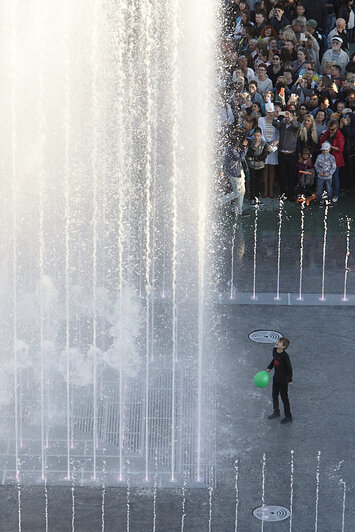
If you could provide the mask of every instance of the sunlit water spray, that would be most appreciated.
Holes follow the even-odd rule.
[[[208,518],[208,532],[211,532],[212,530],[213,507],[213,491],[214,491],[213,487],[214,479],[213,468],[211,468],[210,475],[210,484],[208,488],[208,505],[209,509]]]
[[[314,528],[314,532],[318,532],[318,516],[319,496],[320,475],[320,463],[321,451],[318,451],[317,455],[316,474],[316,489],[315,510],[315,517]]]
[[[72,504],[71,521],[71,532],[75,532],[75,469],[73,466],[73,470],[71,484],[71,500]]]
[[[277,264],[277,276],[276,295],[274,299],[278,301],[281,299],[280,296],[280,271],[281,249],[281,244],[282,222],[282,217],[284,202],[284,196],[283,194],[280,198],[279,202],[278,223],[278,241]]]
[[[261,496],[262,502],[262,517],[263,517],[261,521],[261,531],[263,532],[264,528],[264,517],[265,497],[265,484],[266,464],[266,456],[264,452],[262,460],[262,492]]]
[[[153,495],[153,523],[152,532],[156,532],[157,511],[157,497],[158,477],[158,458],[156,453],[155,455],[155,470],[154,474]]]
[[[66,422],[67,452],[67,477],[70,481],[70,476],[71,450],[74,445],[74,436],[72,428],[71,409],[72,409],[70,392],[71,388],[70,369],[70,310],[69,306],[70,292],[70,277],[69,273],[70,261],[70,221],[71,217],[70,204],[70,143],[71,143],[70,130],[70,46],[68,30],[65,27],[64,38],[64,116],[64,185],[65,207],[65,343],[66,365]],[[66,10],[70,10],[70,0],[66,0],[65,4]]]
[[[234,253],[236,234],[236,228],[237,226],[236,221],[233,225],[232,239],[231,252],[231,267],[230,288],[230,299],[234,299]]]
[[[300,209],[301,215],[300,237],[300,249],[299,270],[299,294],[297,298],[298,301],[303,301],[302,293],[303,273],[303,268],[304,246],[304,222],[305,214],[304,216],[305,210],[304,212],[305,207],[305,203],[304,200],[301,204],[301,211]]]
[[[327,221],[329,205],[329,201],[327,199],[325,208],[323,225],[324,225],[323,247],[322,258],[322,279],[321,292],[321,296],[319,299],[320,301],[324,301],[326,300],[325,295],[325,273],[326,255],[327,233]]]
[[[153,13],[154,9],[151,3],[146,3],[145,10],[144,30],[145,34],[145,52],[144,59],[146,70],[146,91],[147,95],[145,120],[146,124],[146,157],[145,168],[146,180],[145,189],[146,195],[145,202],[146,204],[145,217],[145,322],[146,333],[145,376],[146,383],[145,398],[145,480],[149,481],[149,375],[150,353],[150,327],[151,305],[152,292],[151,279],[152,250],[151,241],[152,190],[152,182],[153,178],[152,169],[152,149],[153,107],[154,103],[153,99],[152,74],[154,36]]]
[[[18,531],[21,532],[22,528],[22,509],[21,490],[21,486],[20,479],[18,476],[16,485],[17,487],[17,507],[18,527]],[[17,468],[18,472],[21,464],[18,464]]]
[[[178,164],[179,154],[179,125],[178,118],[180,110],[179,107],[179,91],[178,86],[179,80],[178,57],[177,51],[180,37],[177,24],[179,7],[177,2],[172,2],[171,9],[170,29],[173,49],[172,56],[172,77],[171,81],[172,91],[172,114],[173,118],[172,127],[172,161],[171,184],[172,224],[172,253],[171,257],[172,279],[172,361],[171,413],[172,418],[171,427],[171,481],[174,482],[175,478],[175,460],[176,422],[175,415],[176,379],[177,345],[178,336],[177,323],[177,249],[178,227],[178,214],[177,191],[179,176],[179,168]],[[165,275],[165,248],[164,255],[163,275]],[[165,225],[164,227],[164,238],[165,236]]]
[[[258,218],[258,214],[259,208],[258,199],[256,198],[255,212],[254,225],[254,237],[253,258],[253,292],[251,297],[252,301],[257,299],[256,292],[256,280],[257,258],[257,238]]]
[[[92,138],[91,166],[92,176],[92,299],[93,303],[92,318],[92,336],[93,358],[93,459],[93,478],[96,479],[98,438],[97,427],[98,405],[97,382],[97,286],[98,236],[97,232],[98,224],[98,133],[99,112],[98,107],[98,24],[99,3],[98,0],[93,0],[92,8],[93,12],[91,34],[91,65],[92,71],[91,88]]]
[[[130,496],[131,490],[130,483],[130,472],[129,467],[130,463],[127,459],[127,470],[126,491],[126,532],[130,532]]]
[[[44,482],[44,487],[45,505],[45,513],[44,511],[45,519],[45,531],[48,532],[49,528],[49,524],[48,503],[48,495],[47,480],[45,477]]]
[[[10,72],[11,84],[10,105],[11,115],[10,119],[11,129],[11,209],[12,217],[11,222],[12,228],[12,247],[11,251],[12,265],[12,324],[12,351],[14,359],[14,424],[15,456],[15,476],[19,483],[19,454],[18,415],[18,371],[17,348],[18,323],[17,322],[17,261],[18,247],[17,243],[18,221],[17,213],[18,193],[18,186],[17,181],[18,177],[17,166],[17,114],[16,110],[17,100],[17,80],[16,76],[17,50],[17,29],[16,25],[17,7],[17,2],[11,2],[10,25],[10,40],[11,44],[10,57]],[[18,483],[19,521],[19,530],[21,526],[20,499],[20,487]]]
[[[185,528],[186,510],[186,493],[187,479],[188,477],[187,472],[184,472],[184,477],[182,489],[181,512],[181,532],[184,532]]]
[[[43,481],[45,474],[45,461],[44,457],[45,449],[45,370],[44,347],[44,316],[43,285],[42,281],[44,277],[44,254],[45,250],[44,231],[44,206],[45,198],[44,194],[45,184],[45,161],[46,139],[46,119],[43,107],[44,103],[44,69],[45,47],[43,32],[46,25],[46,8],[43,4],[41,11],[41,15],[39,21],[39,33],[40,37],[39,48],[39,59],[38,84],[39,88],[38,101],[38,120],[40,143],[40,165],[38,189],[39,197],[39,225],[38,229],[39,239],[39,279],[40,277],[39,296],[40,328],[40,391],[41,413],[41,476]]]
[[[2,155],[4,174],[10,176],[5,213],[10,227],[0,233],[0,245],[5,254],[1,325],[11,331],[5,353],[12,353],[9,374],[12,389],[6,399],[13,409],[14,465],[19,478],[19,454],[30,452],[34,465],[33,478],[44,477],[45,448],[55,449],[59,438],[65,461],[65,479],[70,483],[73,454],[81,448],[83,437],[89,443],[75,461],[83,483],[99,474],[102,449],[109,443],[119,455],[118,469],[109,479],[123,480],[126,453],[143,456],[145,481],[151,480],[154,413],[158,412],[158,432],[164,433],[166,395],[153,388],[161,386],[160,371],[169,384],[168,439],[160,438],[159,464],[175,483],[187,466],[195,479],[205,483],[212,449],[205,423],[206,375],[210,364],[209,337],[211,274],[210,215],[213,166],[213,107],[215,68],[216,2],[199,0],[187,9],[188,1],[172,0],[158,9],[148,0],[141,1],[135,11],[130,1],[101,3],[97,0],[65,2],[54,9],[51,3],[36,0],[32,3],[6,2],[9,16],[6,35],[8,79],[1,93],[10,104],[5,112],[9,135],[3,134]],[[132,309],[116,305],[128,281],[140,309],[134,317],[134,331],[116,336],[116,323]],[[17,349],[22,334],[29,348],[24,366]],[[166,294],[163,308],[153,300],[154,293]],[[51,469],[54,460],[47,459],[51,479],[64,477]],[[181,396],[191,398],[183,411],[176,399]],[[183,379],[185,369],[189,370],[190,383]],[[31,439],[35,442],[30,451],[25,447]],[[188,442],[188,457],[181,451]],[[126,361],[132,357],[132,364],[127,370]]]
[[[103,471],[102,469],[103,475],[102,487],[101,500],[101,532],[105,532],[105,507],[106,487],[106,461],[104,458],[103,463]]]
[[[346,484],[344,480],[342,478],[340,481],[340,485],[341,484],[343,489],[342,504],[342,515],[341,528],[341,532],[345,532],[345,517],[346,499]]]
[[[347,228],[346,233],[346,247],[345,262],[344,283],[343,297],[342,300],[344,301],[348,301],[347,294],[347,282],[348,278],[349,268],[348,264],[350,255],[350,238],[351,222],[351,218],[347,217],[346,218],[346,224]]]
[[[292,532],[293,516],[293,510],[294,480],[294,450],[291,450],[290,471],[290,513],[289,528],[289,532]]]
[[[235,478],[235,517],[234,528],[234,532],[238,532],[238,521],[239,501],[239,488],[238,484],[239,478],[239,460],[237,459],[236,458],[234,466]]]

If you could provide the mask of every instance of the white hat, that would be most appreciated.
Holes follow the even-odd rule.
[[[352,113],[352,110],[349,108],[344,108],[343,112],[342,110],[342,115],[346,115],[347,114]]]
[[[332,41],[335,41],[336,40],[342,43],[343,43],[343,39],[337,35],[335,35],[332,39]]]
[[[321,149],[322,151],[325,150],[329,151],[331,148],[331,144],[329,142],[325,142],[323,143],[322,144]]]
[[[269,99],[265,104],[265,108],[266,112],[274,112],[274,105]]]

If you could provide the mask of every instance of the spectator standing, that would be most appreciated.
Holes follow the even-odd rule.
[[[300,75],[301,71],[304,70],[306,61],[308,59],[308,55],[305,49],[303,48],[298,48],[297,53],[297,58],[293,63],[294,78],[299,75]]]
[[[342,45],[341,47],[344,51],[348,50],[348,40],[346,30],[346,21],[342,18],[337,18],[335,27],[328,35],[328,47],[331,47],[332,40],[334,36],[338,36],[341,37],[342,41]]]
[[[281,63],[281,57],[279,53],[275,53],[273,56],[272,60],[272,64],[269,66],[267,70],[267,74],[273,85],[274,87],[276,84],[277,78],[282,75],[283,75],[283,71]]]
[[[329,201],[332,196],[332,177],[336,169],[336,164],[334,156],[330,154],[331,145],[328,142],[324,142],[321,146],[322,153],[318,155],[315,164],[315,168],[318,174],[317,179],[317,198],[319,206],[323,206],[324,202],[322,196],[325,185]]]
[[[265,106],[266,112],[266,117],[260,117],[258,121],[258,125],[261,130],[264,140],[272,146],[271,150],[266,159],[263,174],[264,191],[263,196],[265,198],[269,195],[270,198],[274,198],[274,192],[273,192],[275,176],[275,169],[278,164],[278,153],[276,148],[279,142],[279,131],[273,125],[274,113],[275,109],[273,103],[267,102]]]
[[[321,49],[323,42],[322,35],[317,31],[318,23],[314,19],[310,19],[306,21],[306,30],[317,42],[319,46],[319,49]]]
[[[325,132],[321,138],[320,145],[327,141],[330,145],[331,152],[335,159],[336,164],[336,168],[333,174],[332,181],[332,202],[338,202],[339,189],[340,185],[339,180],[339,169],[345,165],[343,156],[343,152],[345,144],[345,140],[343,135],[338,127],[338,122],[334,120],[330,120],[328,124],[328,128]]]
[[[346,66],[345,71],[346,69],[346,73],[354,73],[355,75],[355,53],[353,53],[350,55],[350,59],[347,65]]]
[[[317,21],[320,31],[322,32],[326,31],[328,14],[326,5],[324,0],[303,0],[303,4],[305,8],[306,14],[307,19],[313,19]]]
[[[265,12],[260,10],[259,10],[255,12],[255,29],[256,37],[259,38],[262,31],[266,26],[265,18]]]
[[[224,165],[223,163],[224,172],[231,182],[233,188],[233,192],[225,195],[220,198],[222,205],[235,199],[235,212],[237,216],[246,216],[249,214],[243,212],[243,204],[245,192],[245,174],[243,168],[243,163],[245,160],[245,156],[247,152],[248,143],[247,139],[243,139],[240,144],[238,139],[234,139],[231,145],[227,147],[224,159]]]
[[[324,132],[327,130],[326,117],[325,111],[320,109],[319,109],[316,114],[315,119],[315,124],[317,135],[318,141],[319,141]]]
[[[284,1],[285,9],[285,15],[289,21],[295,20],[297,16],[296,7],[296,2],[293,0],[286,0]]]
[[[354,30],[355,21],[354,6],[354,0],[344,0],[339,7],[337,13],[337,17],[345,19],[346,24],[348,39],[348,44],[352,43]]]
[[[334,36],[331,42],[331,49],[327,50],[324,54],[322,60],[322,69],[327,62],[335,62],[341,67],[342,71],[342,75],[344,75],[346,66],[349,61],[349,57],[347,53],[340,48],[343,42],[342,37]]]
[[[340,130],[345,138],[344,157],[345,166],[343,169],[343,179],[340,180],[343,182],[343,188],[345,188],[346,192],[350,192],[350,191],[355,174],[355,114],[349,111],[351,109],[344,109],[343,116],[340,120]]]
[[[274,28],[277,33],[278,34],[280,30],[286,27],[289,23],[289,21],[284,12],[284,5],[281,3],[277,3],[273,9],[271,11],[272,16],[270,20],[270,25]]]
[[[259,198],[261,177],[262,177],[266,159],[268,154],[268,146],[265,140],[262,139],[262,133],[260,128],[256,127],[254,130],[253,138],[251,142],[249,142],[248,150],[246,158],[250,174],[250,195],[251,205],[254,205]],[[261,205],[263,202],[258,201]]]
[[[304,148],[308,148],[312,156],[314,156],[317,150],[318,146],[318,138],[314,118],[311,114],[306,114],[303,121],[298,133],[297,146],[297,150],[298,156],[301,155]]]
[[[256,76],[255,80],[257,83],[257,85],[259,93],[263,94],[268,90],[272,90],[273,88],[272,82],[267,76],[267,65],[264,63],[260,63],[257,69],[257,78]]]
[[[280,122],[278,120],[274,119],[272,123],[275,128],[278,129],[280,135],[279,144],[279,169],[280,195],[285,194],[289,200],[293,200],[296,181],[297,159],[297,135],[301,125],[296,119],[296,114],[286,110],[284,120]]]

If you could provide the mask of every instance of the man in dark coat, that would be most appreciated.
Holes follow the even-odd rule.
[[[303,0],[303,5],[305,6],[307,19],[312,19],[316,20],[318,24],[318,28],[320,29],[321,33],[324,33],[327,26],[327,20],[328,14],[326,5],[325,0]]]

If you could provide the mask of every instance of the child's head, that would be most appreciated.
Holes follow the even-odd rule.
[[[308,147],[304,147],[302,151],[302,158],[305,160],[309,158],[310,156],[310,149]]]
[[[288,347],[290,343],[290,342],[287,338],[283,337],[282,337],[275,343],[275,347],[279,349],[286,350]]]
[[[324,142],[321,147],[321,149],[324,154],[329,153],[329,152],[331,148],[331,146],[329,142]]]

